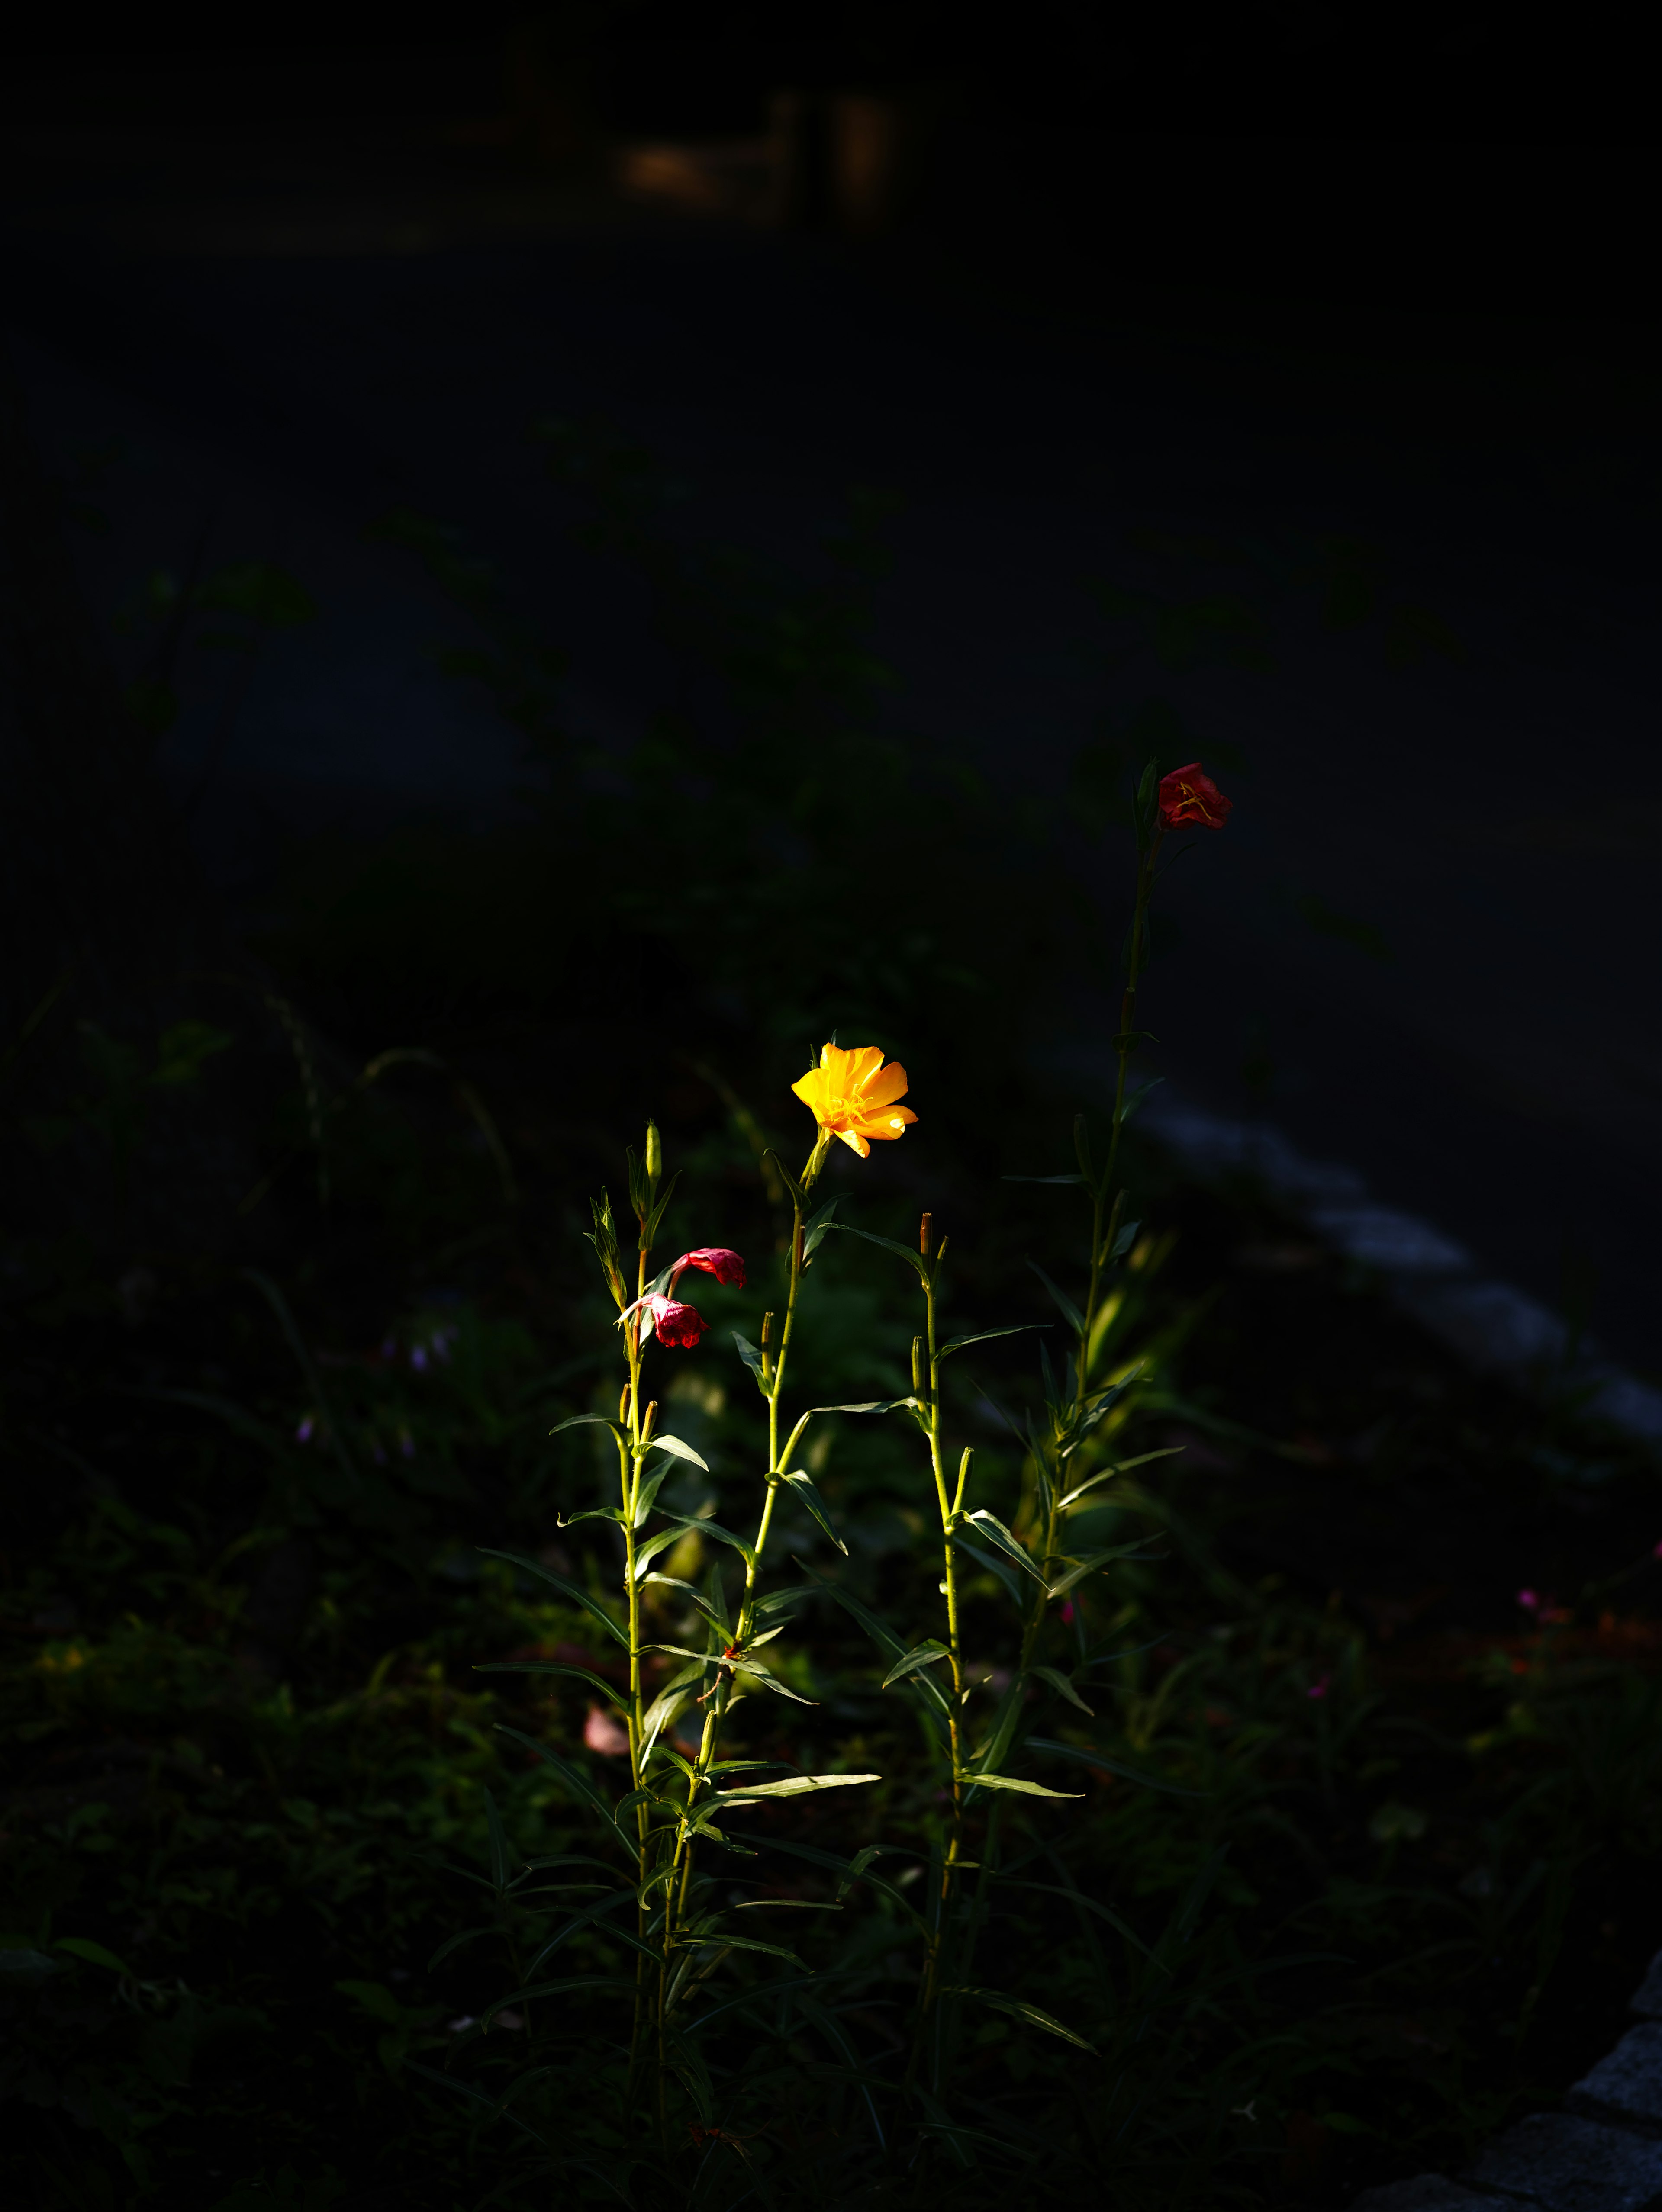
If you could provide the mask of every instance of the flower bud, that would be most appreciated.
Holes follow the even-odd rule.
[[[919,1236],[919,1248],[921,1255],[926,1258],[929,1256],[931,1245],[932,1214],[926,1211],[922,1214]]]
[[[647,1128],[644,1149],[645,1168],[648,1177],[654,1187],[661,1178],[663,1169],[661,1139],[655,1122],[649,1121]]]
[[[923,1394],[923,1381],[922,1371],[924,1346],[922,1339],[915,1337],[911,1345],[911,1376],[913,1395],[921,1398]]]

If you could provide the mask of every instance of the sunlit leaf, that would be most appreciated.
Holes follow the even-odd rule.
[[[789,1486],[792,1493],[799,1498],[825,1535],[844,1555],[848,1556],[848,1547],[837,1533],[822,1499],[811,1479],[805,1472],[794,1471],[783,1474],[780,1479]]]
[[[943,1658],[950,1657],[949,1648],[932,1638],[906,1652],[890,1669],[882,1684],[885,1689]]]
[[[936,1359],[943,1360],[958,1351],[976,1344],[1016,1334],[1049,1328],[1050,1324],[1032,1323],[1008,1326],[976,1333],[954,1339],[939,1348]]]
[[[962,1778],[966,1786],[1009,1790],[1021,1794],[1051,1799],[1078,1799],[1085,1794],[1057,1791],[1021,1778],[967,1771]]]
[[[1026,2000],[981,1988],[959,1987],[943,1990],[943,1994],[976,2001],[1044,2031],[1095,2055],[1095,2046],[1046,2013]]]
[[[884,1778],[874,1773],[819,1776],[790,1776],[774,1782],[746,1785],[735,1790],[718,1791],[718,1801],[723,1804],[734,1803],[745,1799],[793,1796],[837,1788],[878,1783]]]

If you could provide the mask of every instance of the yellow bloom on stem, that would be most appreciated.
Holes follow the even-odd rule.
[[[827,1043],[822,1049],[819,1064],[791,1086],[794,1094],[811,1109],[825,1134],[837,1136],[862,1158],[869,1158],[869,1139],[895,1141],[918,1116],[897,1103],[909,1090],[905,1069],[895,1062],[884,1066],[881,1048],[874,1046],[850,1049]]]

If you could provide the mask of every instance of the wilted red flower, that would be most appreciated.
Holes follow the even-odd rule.
[[[648,1293],[624,1310],[619,1317],[619,1325],[638,1314],[645,1316],[642,1334],[643,1340],[655,1330],[660,1340],[667,1346],[686,1348],[696,1346],[709,1325],[692,1305],[658,1293]]]
[[[670,1273],[671,1289],[683,1272],[691,1267],[712,1274],[720,1284],[743,1288],[746,1284],[745,1261],[737,1252],[727,1248],[698,1248],[684,1254],[675,1261]]]
[[[1158,789],[1159,812],[1163,829],[1172,830],[1183,826],[1202,826],[1215,830],[1223,827],[1233,806],[1196,761],[1172,771],[1160,780]]]

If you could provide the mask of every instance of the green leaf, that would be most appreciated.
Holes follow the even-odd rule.
[[[1086,1704],[1069,1679],[1058,1669],[1049,1666],[1037,1665],[1027,1670],[1034,1676],[1047,1682],[1061,1695],[1088,1717],[1095,1717],[1093,1710]]]
[[[918,1411],[921,1402],[913,1395],[885,1401],[868,1401],[811,1408],[810,1413],[845,1413],[863,1414],[881,1413],[908,1408]]]
[[[130,1970],[118,1956],[92,1940],[76,1937],[57,1938],[54,1948],[88,1963],[100,1966],[123,1976],[130,1976]]]
[[[716,1792],[716,1802],[724,1805],[751,1799],[794,1796],[830,1789],[878,1783],[884,1778],[874,1773],[817,1776],[791,1776],[775,1782],[748,1785]]]
[[[951,1657],[948,1647],[933,1639],[928,1639],[907,1652],[891,1668],[881,1686],[885,1689],[943,1658]]]
[[[969,1541],[959,1527],[951,1531],[948,1540],[983,1571],[990,1573],[1004,1589],[1014,1605],[1020,1607],[1023,1603],[1022,1591],[1016,1577],[1001,1557],[989,1553],[978,1546]]]
[[[726,1632],[728,1624],[696,1587],[683,1579],[654,1571],[642,1577],[642,1583],[654,1583],[675,1589],[684,1592],[714,1626]],[[655,1648],[668,1650],[673,1647],[660,1646]]]
[[[810,1477],[802,1471],[783,1473],[779,1480],[790,1486],[791,1492],[800,1498],[821,1530],[844,1556],[848,1556],[848,1547],[837,1533],[822,1499]]]
[[[816,1586],[834,1598],[860,1625],[892,1663],[903,1656],[904,1648],[900,1641],[877,1616],[839,1585],[815,1576],[813,1579]]]
[[[1114,1240],[1107,1257],[1110,1265],[1121,1259],[1132,1247],[1141,1225],[1140,1221],[1130,1221],[1123,1224]]]
[[[815,1705],[818,1701],[803,1697],[788,1687],[765,1666],[747,1656],[740,1656],[732,1662],[736,1670],[750,1676],[771,1692],[808,1706]]]
[[[652,1436],[642,1454],[661,1450],[695,1465],[706,1474],[710,1472],[707,1462],[692,1448],[673,1435],[664,1434]]]
[[[744,1938],[723,1933],[719,1935],[686,1937],[681,1940],[685,1948],[712,1948],[740,1949],[779,1957],[806,1971],[806,1963],[794,1953],[785,1947],[755,1939]]]
[[[1043,1583],[1044,1577],[1026,1549],[1008,1528],[986,1509],[979,1509],[965,1516],[960,1524],[973,1527],[986,1540],[998,1548],[1036,1580]]]
[[[598,1620],[625,1650],[630,1647],[627,1630],[619,1626],[600,1604],[584,1589],[534,1559],[521,1554],[496,1550],[490,1547],[478,1547],[482,1555],[501,1559],[548,1583]]]
[[[1039,2028],[1097,2056],[1094,2046],[1036,2006],[1024,2000],[981,1988],[959,1987],[945,1989],[942,1994],[977,2001],[1016,2019]]]
[[[1066,1573],[1047,1586],[1047,1595],[1052,1601],[1062,1597],[1082,1580],[1113,1559],[1123,1558],[1143,1559],[1166,1556],[1149,1550],[1148,1547],[1163,1540],[1156,1534],[1133,1543],[1095,1552],[1075,1560]]]
[[[733,1341],[743,1363],[752,1373],[759,1390],[765,1398],[770,1395],[764,1371],[763,1356],[758,1347],[737,1331],[731,1332]]]
[[[1082,1336],[1085,1329],[1084,1316],[1075,1304],[1037,1261],[1029,1260],[1027,1265],[1038,1277],[1049,1291],[1064,1318],[1077,1334]]]
[[[896,1254],[913,1267],[926,1284],[929,1279],[929,1264],[920,1252],[891,1239],[846,1223],[829,1222],[825,1225],[830,1229],[852,1234]]]
[[[843,1202],[844,1194],[838,1194],[825,1202],[805,1224],[803,1251],[805,1267],[817,1250],[829,1229],[836,1225],[831,1218],[836,1207]]]
[[[1182,1445],[1155,1449],[1111,1465],[1066,1493],[1058,1502],[1058,1511],[1066,1511],[1080,1498],[1099,1486],[1130,1469],[1161,1457],[1178,1455],[1186,1448]]]
[[[635,1574],[637,1581],[645,1581],[651,1559],[680,1542],[685,1531],[678,1525],[657,1532],[636,1547],[635,1557]]]
[[[753,1569],[755,1564],[754,1548],[746,1540],[712,1520],[668,1513],[666,1509],[660,1509],[667,1517],[682,1528],[711,1537],[737,1551]]]
[[[771,1161],[782,1183],[791,1195],[797,1211],[805,1218],[812,1212],[812,1202],[807,1192],[784,1166],[776,1152],[770,1149],[764,1152],[764,1162]]]
[[[659,1490],[673,1469],[671,1463],[666,1462],[644,1477],[638,1487],[632,1526],[637,1530],[643,1526],[655,1500]]]
[[[1154,1960],[1155,1954],[1123,1919],[1111,1909],[1075,1887],[1005,1875],[1001,1877],[1002,1887],[1034,1890],[1062,1897],[1105,1920],[1145,1956]]]
[[[625,1524],[628,1517],[622,1509],[606,1507],[587,1510],[569,1516],[562,1516],[557,1514],[557,1527],[563,1530],[595,1519],[604,1519],[619,1525]]]
[[[1047,1328],[1052,1325],[1034,1323],[1014,1325],[983,1331],[956,1338],[940,1348],[936,1358],[941,1361],[958,1351],[975,1344],[1035,1329]]]
[[[618,1422],[607,1417],[591,1413],[570,1416],[548,1432],[551,1438],[575,1425],[601,1425],[610,1430],[621,1443],[627,1447],[628,1437]]]
[[[530,1674],[563,1674],[579,1680],[608,1699],[621,1711],[626,1712],[630,1707],[627,1694],[592,1672],[581,1667],[558,1662],[536,1661],[533,1662],[476,1663],[471,1671],[487,1672],[509,1672]]]
[[[966,1786],[1008,1790],[1048,1799],[1079,1799],[1086,1793],[1059,1792],[1021,1778],[966,1771],[961,1778]]]
[[[1026,1746],[1030,1750],[1048,1753],[1170,1794],[1193,1798],[1207,1797],[1212,1793],[1185,1789],[1123,1764],[1094,1750],[1038,1736],[1029,1736]]]
[[[496,1723],[496,1730],[520,1742],[541,1762],[551,1766],[561,1778],[574,1796],[594,1812],[631,1861],[636,1856],[637,1843],[618,1825],[612,1808],[579,1767],[521,1731],[502,1723]]]

